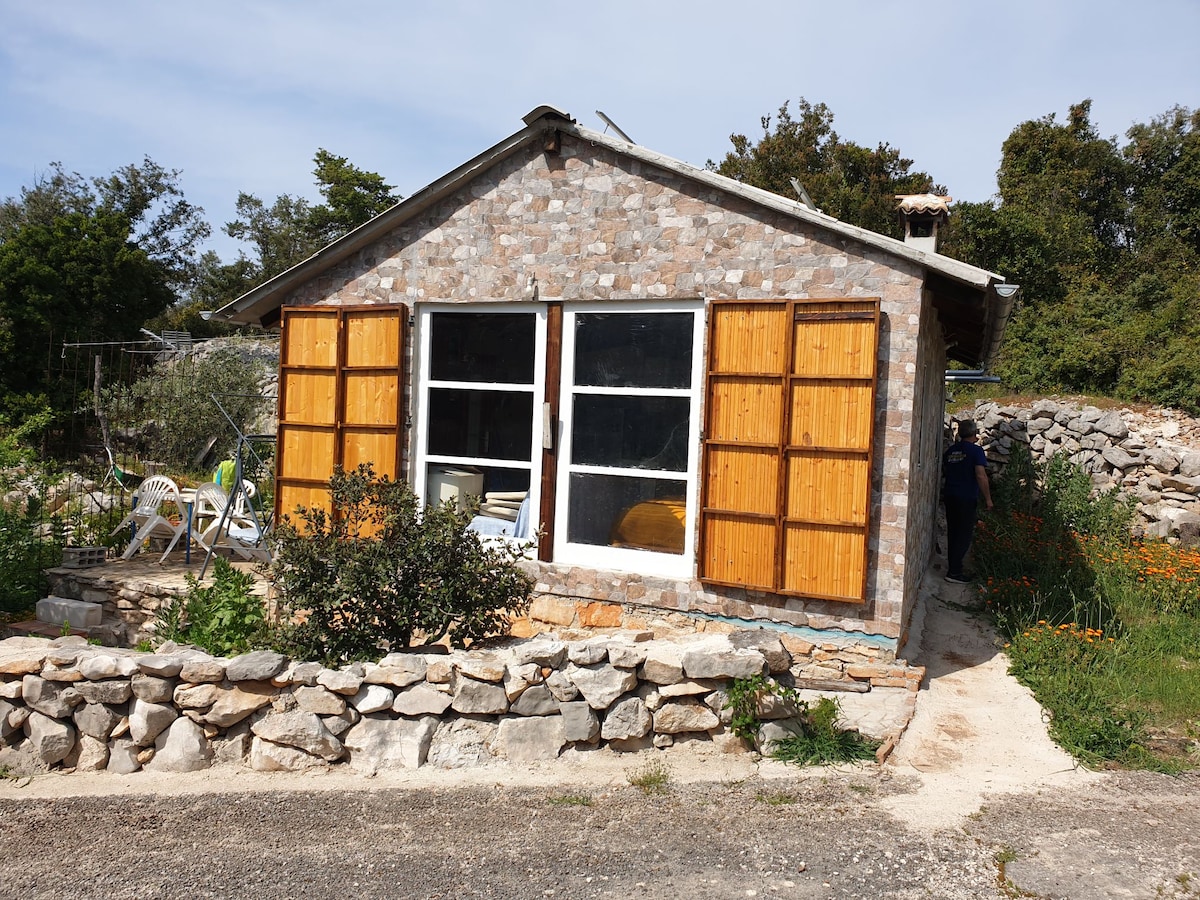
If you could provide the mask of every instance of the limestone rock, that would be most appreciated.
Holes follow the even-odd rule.
[[[345,745],[350,755],[350,764],[353,770],[372,774],[382,769],[404,768],[415,769],[425,764],[433,738],[438,726],[438,719],[433,716],[425,716],[415,719],[394,719],[390,717],[373,715],[364,717],[345,734]]]
[[[563,670],[554,670],[546,679],[544,683],[555,699],[564,702],[574,701],[579,695],[579,690]]]
[[[585,701],[561,702],[559,708],[563,724],[564,734],[564,740],[571,742],[594,743],[600,736],[600,722],[594,710]]]
[[[225,678],[231,682],[252,681],[266,681],[272,679],[284,669],[287,663],[286,657],[276,652],[267,650],[258,650],[235,657],[229,661],[226,667]]]
[[[1190,478],[1200,476],[1200,452],[1188,451],[1181,456],[1179,467],[1179,474]],[[3,671],[2,664],[0,662],[0,671]]]
[[[319,715],[339,715],[346,710],[347,700],[343,695],[332,692],[321,686],[298,685],[293,688],[292,693],[295,698],[299,709]]]
[[[601,730],[601,737],[605,740],[625,740],[642,737],[650,733],[653,726],[652,717],[644,702],[639,697],[629,697],[617,703],[610,708],[605,716]]]
[[[130,683],[133,696],[146,701],[156,703],[169,702],[172,698],[176,683],[174,679],[149,675],[139,671],[131,677]]]
[[[119,738],[108,741],[108,761],[106,765],[106,771],[115,774],[130,774],[139,770],[141,766],[138,756],[139,749],[131,740],[124,738]]]
[[[37,640],[36,645],[32,647],[11,640],[0,643],[0,675],[17,675],[38,674],[44,667],[47,649],[45,640]]]
[[[227,731],[224,736],[213,740],[213,762],[220,764],[229,764],[240,765],[246,758],[249,753],[252,735],[249,730],[248,723],[243,722]]]
[[[78,772],[93,772],[106,770],[109,760],[109,751],[106,741],[90,735],[82,734],[79,738],[69,758],[70,763]]]
[[[46,680],[37,675],[27,674],[22,678],[22,696],[26,705],[32,709],[46,716],[56,719],[67,717],[73,708],[83,702],[84,698],[75,687]]]
[[[151,654],[145,656],[137,657],[137,663],[140,671],[148,675],[165,678],[172,678],[179,675],[183,667],[183,659],[175,656]]]
[[[76,684],[75,688],[88,703],[102,703],[116,705],[127,702],[132,695],[131,682],[127,679],[122,678],[102,681],[82,681]]]
[[[323,669],[317,679],[317,684],[333,692],[347,696],[352,696],[356,694],[364,680],[363,675],[348,668],[337,670]]]
[[[1115,439],[1120,440],[1128,436],[1129,431],[1119,411],[1111,410],[1102,415],[1094,424],[1095,429],[1104,433]]]
[[[173,705],[149,703],[136,698],[131,705],[129,717],[129,734],[134,744],[140,747],[153,743],[163,731],[169,727],[179,715],[176,709]]]
[[[93,704],[89,703],[75,709],[73,718],[76,726],[82,734],[101,741],[106,742],[116,725],[122,717],[109,707],[102,704]]]
[[[506,668],[506,662],[500,655],[488,652],[481,652],[462,656],[456,659],[455,668],[461,674],[478,681],[494,683],[498,683],[503,680]]]
[[[251,726],[254,734],[270,742],[298,748],[328,761],[336,761],[344,755],[344,747],[315,714],[301,710],[282,713],[271,713]]]
[[[524,643],[514,648],[514,663],[518,665],[531,664],[553,668],[559,668],[567,657],[567,649],[565,643],[559,640],[543,639],[536,639]]]
[[[199,684],[181,683],[175,689],[173,695],[173,703],[181,709],[206,709],[215,703],[220,693],[220,688],[215,684],[211,683]]]
[[[647,651],[644,645],[636,645],[627,643],[623,641],[611,641],[608,646],[608,660],[610,665],[618,668],[635,669],[643,663],[647,656]]]
[[[497,726],[489,721],[472,719],[455,719],[444,721],[437,727],[428,752],[427,764],[441,768],[457,768],[479,766],[491,761],[490,747],[496,736]]]
[[[427,715],[440,716],[450,706],[453,699],[450,694],[437,690],[425,684],[422,684],[397,692],[391,709],[399,715],[408,716],[422,716]]]
[[[709,708],[694,700],[674,700],[664,703],[653,715],[653,727],[655,732],[673,735],[688,732],[707,731],[720,725],[719,719]]]
[[[390,709],[395,698],[395,693],[389,688],[381,684],[366,683],[362,686],[357,694],[351,699],[351,703],[358,712],[365,715]]]
[[[560,716],[539,716],[527,718],[507,718],[500,720],[495,745],[497,754],[513,762],[526,762],[556,759],[566,743],[564,724]]]
[[[16,700],[22,698],[22,682],[20,678],[14,678],[13,680],[7,681],[0,680],[0,699]]]
[[[648,648],[640,673],[643,680],[662,685],[677,682],[683,678],[682,649],[677,645],[665,642],[657,642]]]
[[[367,683],[404,687],[425,680],[428,669],[428,664],[423,656],[415,653],[391,653],[384,657],[376,667],[367,667],[366,679]]]
[[[510,712],[517,716],[531,716],[538,717],[557,714],[559,705],[545,685],[534,685],[525,690],[511,705]]]
[[[566,670],[566,675],[577,688],[593,709],[606,709],[619,697],[636,687],[638,679],[635,672],[627,669],[618,669],[610,665],[604,664],[589,666],[579,666],[571,663]]]
[[[463,714],[492,715],[502,714],[508,710],[509,702],[502,685],[480,681],[460,675],[456,680],[452,708]]]
[[[327,766],[328,764],[322,757],[308,753],[296,747],[276,744],[256,736],[251,741],[249,760],[250,767],[256,771],[270,772],[285,771],[298,771]]]
[[[1169,490],[1180,492],[1187,495],[1195,495],[1200,493],[1200,477],[1192,476],[1175,475],[1165,474],[1162,480],[1163,487]]]
[[[351,706],[347,706],[346,710],[338,715],[326,715],[320,717],[322,722],[333,735],[341,740],[344,733],[351,727],[361,720],[361,714]]]
[[[788,671],[792,663],[791,655],[784,646],[779,634],[763,629],[756,630],[738,630],[727,636],[734,649],[750,649],[758,651],[765,659],[770,673],[776,674]]]
[[[512,664],[507,666],[503,681],[503,685],[507,698],[511,701],[515,700],[531,686],[535,684],[540,684],[543,680],[541,667],[534,663]]]
[[[62,761],[71,751],[76,739],[75,729],[65,722],[45,715],[37,711],[33,711],[24,724],[24,732],[29,742],[30,749],[39,760],[49,766]]]
[[[135,660],[127,656],[121,656],[105,654],[98,654],[90,656],[86,656],[78,662],[78,669],[85,679],[94,681],[115,678],[128,678],[138,672],[138,666]]]
[[[195,684],[220,682],[225,679],[226,666],[225,662],[214,658],[205,656],[187,659],[178,673],[183,681]]]
[[[1124,450],[1118,447],[1110,446],[1101,453],[1103,459],[1115,468],[1123,470],[1130,468],[1140,463],[1139,458],[1131,455]]]
[[[1170,475],[1178,470],[1180,461],[1176,455],[1168,451],[1160,449],[1146,450],[1145,455],[1146,463],[1165,475]]]
[[[580,642],[571,642],[567,644],[568,658],[571,663],[577,666],[593,666],[606,660],[608,654],[607,647],[603,642],[596,640]]]
[[[233,725],[243,720],[256,711],[270,704],[280,690],[268,681],[243,681],[217,692],[215,701],[200,719],[204,723],[224,727]]]
[[[706,642],[694,645],[685,650],[682,660],[685,675],[690,678],[702,678],[725,679],[748,678],[766,671],[766,660],[761,652],[751,649],[736,649],[727,640]]]
[[[309,686],[316,685],[319,677],[325,668],[319,663],[315,662],[304,662],[295,664],[290,671],[290,682],[293,684],[301,684]]]

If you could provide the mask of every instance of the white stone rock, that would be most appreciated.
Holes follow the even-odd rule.
[[[636,688],[638,681],[636,672],[625,669],[619,669],[607,664],[584,666],[570,664],[564,672],[593,709],[606,709],[620,696]]]
[[[139,770],[141,766],[138,756],[139,749],[131,740],[124,738],[117,738],[109,741],[108,746],[108,761],[106,765],[106,771],[115,774],[130,774]]]
[[[694,700],[675,700],[663,704],[653,715],[653,727],[655,732],[667,734],[707,731],[720,725],[719,719],[709,708]]]
[[[356,694],[364,680],[363,676],[349,669],[333,670],[324,668],[317,679],[317,684],[335,693],[352,696]]]
[[[489,721],[469,719],[454,719],[441,722],[437,728],[429,749],[427,764],[441,768],[458,768],[485,765],[492,760],[491,746],[496,736],[497,726]]]
[[[129,735],[135,745],[141,747],[153,744],[162,732],[172,724],[178,716],[177,710],[173,705],[151,703],[135,698],[130,707],[129,720]]]
[[[503,681],[503,685],[506,695],[511,702],[527,690],[532,685],[542,683],[542,670],[540,666],[534,663],[514,664],[507,665]]]
[[[642,664],[640,676],[643,680],[662,685],[677,682],[683,678],[682,655],[682,648],[675,644],[663,641],[656,641],[646,647],[646,657]]]
[[[229,727],[245,719],[254,712],[272,703],[280,691],[270,681],[241,681],[217,692],[215,701],[201,717],[201,722],[222,727]]]
[[[401,768],[415,769],[425,764],[434,734],[438,727],[438,719],[432,715],[413,719],[395,719],[385,716],[365,716],[346,733],[343,740],[350,755],[350,766],[356,771],[374,774],[378,770]]]
[[[311,754],[293,746],[276,744],[256,736],[251,739],[249,758],[250,767],[256,771],[270,772],[291,771],[300,771],[327,766],[328,762],[319,756]]]
[[[513,651],[513,658],[516,665],[532,664],[557,668],[566,660],[567,650],[565,643],[559,640],[543,639],[535,639],[516,646]]]
[[[370,665],[366,666],[365,681],[370,684],[388,685],[395,687],[404,687],[424,680],[429,667],[423,656],[415,654],[392,653],[387,656],[376,666]]]
[[[645,645],[635,645],[623,641],[615,640],[608,643],[608,660],[610,665],[618,668],[635,669],[643,663],[648,655]]]
[[[751,649],[736,649],[726,640],[713,640],[688,647],[683,654],[682,660],[685,675],[689,678],[733,679],[751,677],[765,672],[767,668],[765,657],[759,651]]]
[[[79,661],[78,666],[80,672],[87,680],[99,680],[115,678],[129,678],[139,671],[136,661],[129,657],[104,654],[99,654],[85,657]]]
[[[72,749],[76,739],[75,729],[64,721],[34,711],[28,717],[23,726],[31,750],[37,758],[47,765],[53,765],[65,759]]]
[[[497,683],[502,681],[505,674],[507,661],[499,654],[487,652],[481,652],[460,656],[455,662],[455,668],[461,674],[478,681]]]
[[[299,710],[285,712],[272,712],[252,724],[251,729],[255,735],[271,742],[297,748],[331,762],[340,759],[345,753],[343,745],[326,727],[316,714]]]
[[[637,697],[629,697],[613,705],[605,715],[601,730],[601,737],[605,740],[625,740],[642,737],[650,733],[653,726],[652,715],[642,700]]]
[[[86,734],[81,734],[70,757],[71,764],[78,772],[93,772],[106,770],[109,759],[109,753],[106,741]]]
[[[442,715],[452,702],[451,695],[424,684],[420,684],[404,690],[397,692],[391,708],[395,713],[406,716]]]
[[[566,743],[564,725],[561,716],[537,716],[526,718],[504,718],[499,723],[495,746],[497,754],[513,762],[528,762],[556,759]]]
[[[347,701],[343,695],[334,693],[320,686],[297,685],[293,688],[292,693],[299,709],[319,715],[339,715],[346,709]],[[359,693],[364,692],[361,687]]]
[[[525,691],[511,704],[510,711],[515,716],[533,716],[537,717],[557,714],[559,703],[552,695],[546,685],[535,685],[530,687]]]
[[[212,750],[202,728],[187,718],[182,717],[177,719],[156,739],[154,758],[143,766],[147,771],[168,772],[185,772],[196,771],[209,767],[212,757]]]
[[[287,664],[286,658],[277,652],[266,650],[259,650],[237,656],[230,660],[226,667],[226,677],[230,682],[253,681],[269,681],[282,671]]]
[[[600,722],[594,710],[585,701],[561,702],[559,707],[564,729],[564,740],[571,742],[594,743],[600,736]]]
[[[367,683],[362,686],[359,691],[350,701],[354,708],[360,713],[365,715],[390,709],[396,694],[389,688],[382,684]]]
[[[86,704],[75,709],[73,717],[76,726],[82,734],[106,742],[121,717],[109,707],[102,704]]]
[[[567,645],[569,661],[578,666],[592,666],[607,660],[607,645],[601,640],[591,640],[580,642],[571,642]]]
[[[506,712],[509,706],[507,695],[501,685],[477,680],[460,674],[455,680],[453,699],[451,705],[454,710],[463,714],[486,715],[497,715]]]

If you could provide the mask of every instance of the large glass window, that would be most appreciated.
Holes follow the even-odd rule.
[[[434,307],[421,311],[421,403],[419,410],[417,488],[427,503],[456,502],[461,508],[477,499],[480,510],[471,527],[481,533],[530,539],[536,532],[542,433],[541,400],[544,394],[545,348],[545,317],[543,308],[526,305],[493,310]]]
[[[700,303],[684,308],[569,308],[564,318],[562,408],[564,441],[559,466],[555,559],[565,562],[689,576],[694,549],[693,531],[699,425],[698,390],[702,319]]]

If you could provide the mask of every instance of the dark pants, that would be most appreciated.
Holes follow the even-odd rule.
[[[964,559],[971,545],[977,516],[977,500],[945,496],[945,503],[947,526],[948,575],[962,575]]]

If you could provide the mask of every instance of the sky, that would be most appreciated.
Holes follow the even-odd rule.
[[[90,178],[147,158],[179,172],[182,190],[214,226],[209,247],[231,261],[241,246],[220,232],[242,190],[270,201],[283,192],[317,201],[312,156],[321,147],[382,176],[406,197],[521,128],[521,116],[544,103],[557,106],[584,126],[603,131],[600,109],[638,144],[698,166],[727,153],[732,133],[761,137],[761,118],[800,98],[830,107],[839,136],[867,147],[888,142],[959,200],[983,201],[993,196],[1002,143],[1019,123],[1052,114],[1062,121],[1070,104],[1091,98],[1093,121],[1103,136],[1116,137],[1177,105],[1200,108],[1200,0],[1042,0],[894,2],[890,0],[721,0],[592,0],[586,2],[424,0],[209,0],[190,4],[146,0],[0,0],[0,198],[17,196],[55,161]]]

